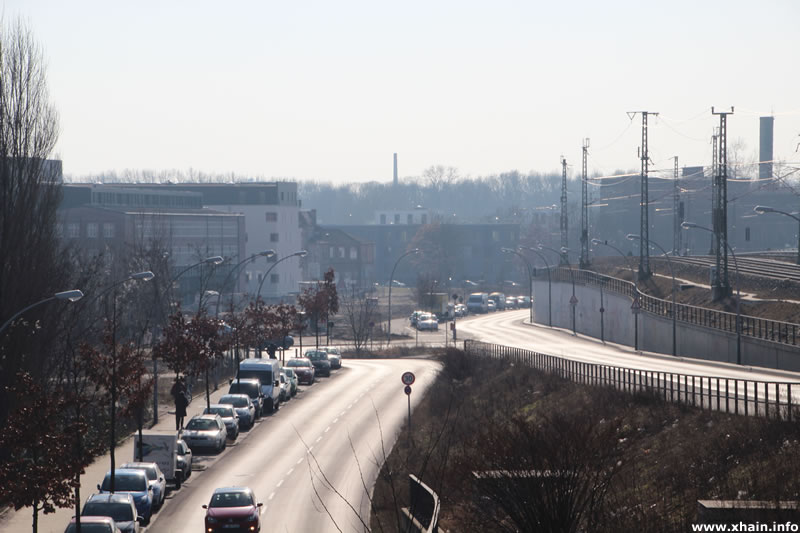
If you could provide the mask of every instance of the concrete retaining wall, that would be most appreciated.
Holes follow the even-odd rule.
[[[737,363],[736,334],[684,323],[679,321],[677,325],[676,346],[676,356]],[[800,347],[743,336],[741,342],[741,364],[800,372]],[[603,307],[602,334],[606,341],[634,347],[636,319],[631,311],[632,300],[628,297],[602,290]],[[577,333],[601,339],[601,290],[595,286],[574,285],[574,292],[578,302],[575,308],[575,328]],[[651,314],[641,311],[638,316],[639,350],[672,354],[672,320]],[[551,286],[552,300],[552,326],[572,330],[572,310],[569,302],[573,292],[573,284],[554,281]],[[548,326],[548,281],[534,280],[534,322]]]

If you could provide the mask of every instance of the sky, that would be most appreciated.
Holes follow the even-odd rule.
[[[570,175],[581,173],[581,144],[589,138],[588,167],[591,174],[610,175],[620,169],[638,169],[642,116],[628,117],[631,111],[659,112],[649,119],[649,151],[653,169],[672,169],[675,155],[681,166],[711,165],[711,137],[720,120],[710,110],[735,110],[728,118],[728,145],[748,157],[757,158],[759,116],[774,115],[774,159],[800,162],[800,45],[800,2],[793,0],[614,1],[416,1],[270,1],[140,0],[122,3],[105,0],[4,0],[5,23],[21,17],[43,49],[51,98],[60,115],[60,137],[55,156],[63,160],[64,174],[74,177],[129,170],[200,172],[270,179],[311,180],[336,183],[392,180],[392,154],[397,152],[400,178],[418,176],[434,164],[457,168],[462,176],[477,177],[514,170],[522,172],[560,172],[561,156],[567,159]]]

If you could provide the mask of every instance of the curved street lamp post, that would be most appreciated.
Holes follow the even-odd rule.
[[[784,215],[789,217],[799,222],[798,233],[798,249],[796,261],[796,264],[800,265],[800,219],[797,215],[773,208],[771,207],[758,205],[754,207],[754,211],[759,214],[770,213],[775,213]],[[695,227],[701,228],[696,225],[692,227]]]
[[[572,284],[572,296],[569,302],[571,307],[573,335],[577,335],[576,328],[576,309],[578,302],[575,290],[575,281],[572,267],[568,260],[569,248],[563,247],[559,250],[545,246],[540,243],[538,246],[539,249],[550,251],[559,255],[560,258],[566,258]]]
[[[532,268],[530,263],[527,258],[514,249],[506,248],[501,248],[501,252],[508,254],[514,254],[521,258],[527,266],[528,275],[529,279],[529,289],[530,311],[530,321],[533,325],[533,298],[532,285],[533,277]]]
[[[293,257],[305,257],[309,253],[305,250],[300,250],[276,260],[267,270],[261,280],[259,284],[258,289],[256,293],[256,300],[260,297],[262,288],[265,281],[272,270],[281,262]],[[273,253],[272,255],[266,257],[273,257],[277,254]]]
[[[648,246],[652,245],[659,249],[666,258],[669,266],[672,279],[672,307],[671,311],[672,317],[672,355],[676,357],[677,347],[676,341],[677,323],[676,290],[677,284],[671,259],[667,251],[662,247],[652,240],[648,240],[647,244]],[[639,235],[633,234],[629,234],[625,237],[631,241],[636,240],[640,240],[643,238]]]
[[[726,240],[726,244],[733,258],[734,262],[736,281],[737,298],[736,299],[736,324],[737,346],[737,364],[741,365],[741,324],[740,301],[741,300],[739,274],[738,264],[734,250]],[[690,222],[683,222],[680,226],[684,229],[698,229],[714,233],[712,229]]]
[[[405,257],[412,254],[416,254],[420,252],[420,248],[416,248],[406,252],[399,257],[396,261],[391,272],[389,283],[388,308],[387,340],[387,346],[391,341],[391,323],[392,319],[391,310],[391,304],[392,288],[394,281],[394,274],[397,267],[400,261]]]
[[[0,326],[0,334],[11,325],[14,320],[27,311],[35,307],[54,300],[65,300],[69,302],[75,302],[81,299],[84,295],[80,290],[74,289],[76,290],[70,290],[59,292],[47,298],[38,301],[24,308],[16,313]]]
[[[548,277],[548,323],[549,327],[552,327],[552,304],[551,291],[552,287],[550,267],[548,263],[544,254],[539,250],[535,248],[529,247],[521,246],[518,248],[534,252],[541,258],[545,265],[547,271]],[[533,306],[533,302],[531,300],[531,306]]]
[[[632,313],[634,316],[634,349],[638,352],[638,323],[639,305],[638,277],[633,266],[629,264],[629,267],[631,271],[634,282],[634,293],[633,302],[631,308]],[[603,245],[611,248],[621,255],[627,262],[627,257],[620,249],[606,241],[602,241],[599,239],[595,238],[590,241],[594,245]]]

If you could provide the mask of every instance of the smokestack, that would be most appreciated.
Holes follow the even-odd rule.
[[[760,139],[759,162],[759,179],[767,179],[772,177],[773,167],[772,161],[773,159],[773,141],[774,117],[760,117]]]
[[[398,183],[398,174],[397,157],[397,153],[393,153],[393,162],[394,160],[393,169],[393,185],[397,185]]]

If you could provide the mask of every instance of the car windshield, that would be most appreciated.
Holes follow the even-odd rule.
[[[148,467],[132,467],[130,468],[135,468],[141,470],[145,472],[148,479],[149,480],[156,480],[158,476],[157,476],[155,467],[151,466],[146,466]]]
[[[259,379],[262,384],[268,384],[272,383],[272,374],[271,369],[268,368],[264,369],[260,369],[256,370],[248,369],[239,369],[238,377],[243,379],[250,378],[255,378]]]
[[[287,377],[291,378],[294,376],[294,372],[292,369],[286,368],[284,371]]]
[[[204,409],[204,414],[217,414],[224,418],[230,418],[234,416],[233,413],[232,408],[228,407],[212,407]]]
[[[310,364],[306,361],[302,360],[291,360],[286,363],[290,367],[308,367],[309,365]]]
[[[215,421],[210,419],[193,419],[189,421],[185,429],[200,431],[204,430],[219,429]]]
[[[314,352],[308,352],[306,355],[309,359],[314,360],[322,360],[327,359],[327,353],[325,352],[316,351]]]
[[[147,483],[146,476],[143,476],[131,474],[125,474],[117,472],[115,475],[115,491],[131,492],[136,491],[147,491]],[[108,475],[104,478],[101,489],[109,492],[110,488],[110,475]]]
[[[258,392],[260,389],[260,385],[256,385],[255,383],[239,383],[235,381],[230,385],[229,393],[239,393],[246,394],[252,398],[258,397]]]
[[[101,502],[89,502],[84,505],[82,515],[91,516],[107,516],[111,518],[116,522],[134,521],[133,508],[129,503]],[[82,528],[83,531],[83,523]]]
[[[114,533],[114,531],[108,523],[84,523],[82,520],[81,527],[81,533]],[[73,523],[68,526],[66,533],[74,533],[77,531],[76,524]]]
[[[235,407],[248,407],[248,399],[242,396],[236,397],[238,396],[223,396],[220,400],[221,403],[231,404]]]
[[[241,491],[237,491],[233,492],[225,492],[215,493],[212,497],[209,507],[240,507],[253,505],[252,495],[250,493]]]
[[[468,302],[473,302],[478,303],[482,302],[482,297],[480,296],[470,296],[468,300]]]

